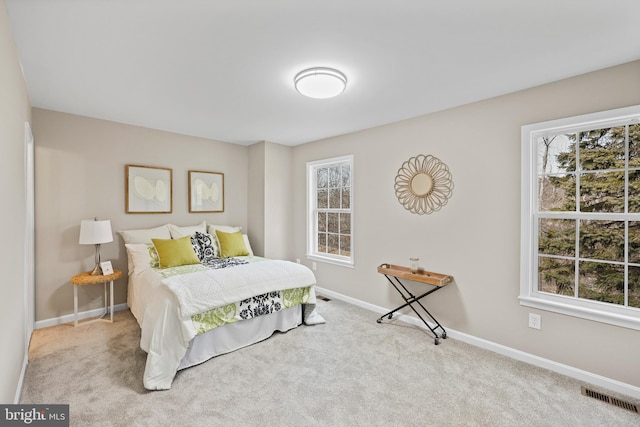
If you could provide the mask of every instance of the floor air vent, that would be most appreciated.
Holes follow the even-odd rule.
[[[324,296],[318,295],[317,294],[317,298],[323,301],[330,301],[332,300]]]
[[[610,404],[630,411],[635,413],[639,413],[638,405],[621,400],[609,395],[598,392],[587,388],[582,385],[581,390],[582,395],[588,396]]]

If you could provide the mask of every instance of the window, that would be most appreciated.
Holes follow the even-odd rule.
[[[522,127],[522,186],[521,279],[520,302],[524,305],[640,330],[640,106],[626,108],[526,126]]]
[[[308,193],[307,210],[308,214],[307,229],[307,256],[311,259],[344,265],[353,266],[353,198],[353,156],[341,157],[311,162],[307,162],[307,179]]]

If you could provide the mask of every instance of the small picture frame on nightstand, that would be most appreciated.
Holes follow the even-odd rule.
[[[114,273],[111,261],[105,261],[100,263],[100,266],[104,275],[110,275]]]

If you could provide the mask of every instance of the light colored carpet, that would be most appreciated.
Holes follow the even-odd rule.
[[[377,324],[378,314],[338,301],[319,301],[318,310],[328,322],[324,325],[302,326],[287,333],[278,333],[267,340],[178,373],[171,390],[150,392],[143,389],[142,378],[146,355],[139,347],[140,330],[130,311],[118,312],[113,324],[99,322],[77,328],[67,325],[38,330],[33,337],[21,403],[70,403],[71,426],[194,426],[198,425],[295,426],[640,426],[640,415],[581,395],[578,381],[448,338],[436,347],[427,332],[400,322]]]

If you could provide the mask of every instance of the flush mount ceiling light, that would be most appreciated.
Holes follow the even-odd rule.
[[[313,67],[300,72],[294,77],[294,82],[296,90],[303,95],[311,98],[324,99],[334,97],[340,94],[345,90],[347,81],[346,76],[341,72],[332,68],[318,67]]]

